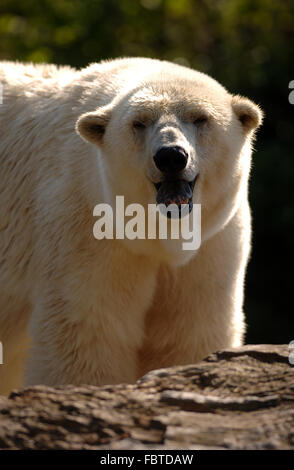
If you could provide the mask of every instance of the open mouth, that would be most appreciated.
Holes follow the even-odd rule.
[[[178,210],[177,213],[180,218],[183,214],[183,210],[182,205],[188,205],[189,213],[190,213],[193,207],[193,202],[192,200],[194,187],[196,182],[197,176],[190,182],[186,181],[182,179],[174,180],[165,180],[161,182],[153,184],[157,191],[156,200],[157,204],[164,204],[166,207],[172,204],[178,205]],[[171,218],[171,213],[169,210],[166,217]],[[184,214],[186,214],[188,209],[184,210]]]

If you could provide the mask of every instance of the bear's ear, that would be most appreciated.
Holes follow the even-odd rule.
[[[76,130],[79,135],[85,140],[94,144],[99,145],[102,141],[103,136],[107,125],[110,120],[111,116],[111,111],[108,107],[104,107],[94,112],[82,114],[77,121],[76,126]]]
[[[246,134],[257,129],[262,123],[263,117],[263,113],[260,107],[247,98],[242,97],[238,95],[232,97],[232,107],[239,120],[242,125],[243,129]]]

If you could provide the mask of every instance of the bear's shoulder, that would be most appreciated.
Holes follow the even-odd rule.
[[[15,83],[32,84],[32,82],[56,82],[61,84],[70,82],[77,75],[77,70],[69,66],[60,66],[53,64],[38,64],[9,61],[0,61],[0,78],[2,82],[6,82],[11,85]]]

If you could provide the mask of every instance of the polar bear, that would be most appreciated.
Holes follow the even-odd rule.
[[[252,143],[256,130],[262,122],[262,110],[247,98],[232,95],[219,83],[205,74],[167,61],[141,58],[123,58],[90,65],[84,69],[5,62],[1,64],[0,78],[3,89],[3,103],[0,107],[0,155],[1,161],[0,206],[0,340],[3,346],[3,363],[0,367],[0,390],[3,394],[20,385],[102,384],[132,383],[152,369],[198,362],[214,350],[241,345],[244,333],[244,320],[242,311],[244,274],[250,250],[250,212],[247,195]],[[116,195],[124,196],[125,205],[139,202],[144,208],[153,203],[201,204],[201,246],[196,250],[184,251],[178,239],[96,239],[93,235],[93,208],[100,203],[115,204]]]

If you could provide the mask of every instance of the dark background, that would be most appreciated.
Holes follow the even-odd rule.
[[[0,0],[0,59],[40,62],[50,62],[82,67],[93,61],[120,56],[145,56],[179,62],[209,74],[219,81],[231,92],[245,95],[257,102],[265,112],[266,119],[256,142],[250,186],[250,199],[253,215],[253,248],[247,276],[245,308],[248,326],[247,343],[287,343],[294,338],[293,308],[290,299],[293,292],[293,230],[294,226],[293,193],[294,181],[293,128],[294,106],[289,103],[289,82],[294,79],[294,0],[74,0]]]

